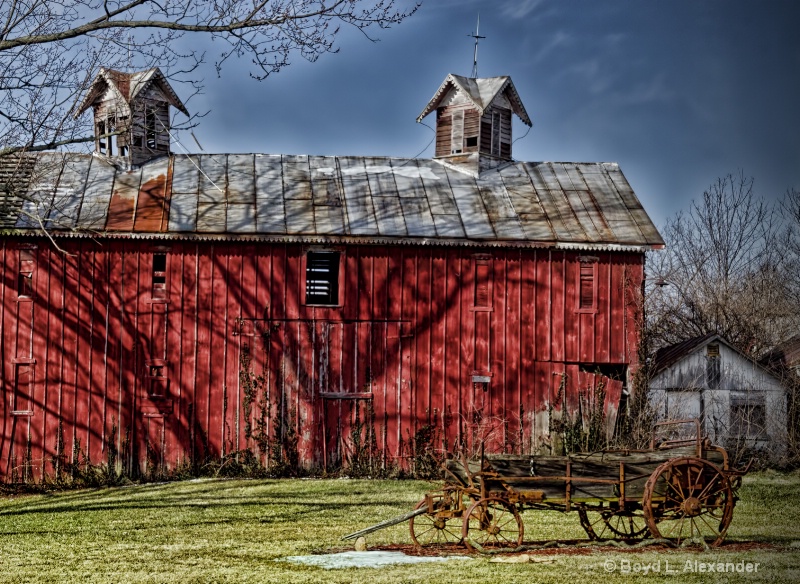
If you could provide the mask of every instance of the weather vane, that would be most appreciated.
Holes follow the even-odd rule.
[[[475,33],[466,35],[475,39],[474,50],[474,54],[472,74],[472,78],[477,78],[478,74],[477,64],[478,62],[478,49],[479,39],[483,39],[487,37],[483,36],[479,36],[479,30],[480,18],[478,13],[477,25]]]

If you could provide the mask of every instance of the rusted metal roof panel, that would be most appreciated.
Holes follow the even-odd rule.
[[[194,234],[281,236],[312,242],[344,237],[363,242],[375,237],[387,241],[473,245],[481,241],[491,245],[555,246],[594,249],[627,246],[638,250],[663,246],[663,241],[616,164],[602,163],[511,163],[475,176],[435,159],[394,159],[378,157],[291,156],[249,154],[176,156],[156,159],[135,170],[114,169],[103,160],[81,155],[65,155],[40,155],[36,166],[51,167],[28,187],[40,201],[39,209],[49,210],[53,229],[102,231],[104,220],[106,231],[185,237]],[[20,211],[15,224],[20,231],[37,227]],[[35,204],[25,202],[24,212],[38,212]]]
[[[169,209],[167,193],[168,171],[169,158],[162,158],[149,165],[144,166],[142,170],[142,177],[138,195],[133,230],[139,232],[160,232],[168,226],[168,215]]]
[[[134,217],[141,179],[142,169],[132,171],[121,171],[116,174],[110,201],[106,230],[111,231],[133,231]]]

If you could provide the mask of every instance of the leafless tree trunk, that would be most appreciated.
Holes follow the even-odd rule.
[[[648,261],[652,280],[648,283],[647,298],[648,334],[654,339],[653,348],[709,333],[718,333],[749,355],[757,356],[794,334],[800,325],[800,311],[795,300],[797,288],[787,274],[790,259],[779,214],[775,206],[753,194],[753,180],[739,174],[720,178],[703,195],[701,201],[694,201],[687,212],[681,212],[668,222],[662,232],[667,245],[666,251],[649,254]]]

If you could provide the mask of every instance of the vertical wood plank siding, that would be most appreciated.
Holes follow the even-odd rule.
[[[115,463],[132,473],[168,470],[249,448],[266,463],[271,453],[259,449],[260,434],[296,432],[299,459],[306,468],[335,467],[349,460],[355,420],[372,425],[380,458],[388,465],[407,465],[414,434],[429,425],[435,428],[436,448],[475,447],[481,439],[494,451],[531,452],[548,442],[549,404],[559,411],[564,400],[555,401],[562,375],[567,375],[567,408],[576,409],[580,392],[599,383],[590,364],[634,365],[637,345],[636,306],[644,270],[642,253],[591,253],[597,264],[595,309],[586,309],[580,298],[581,251],[351,245],[343,248],[341,306],[307,306],[304,302],[304,247],[292,244],[204,242],[63,241],[68,256],[57,251],[45,240],[7,238],[2,247],[0,306],[3,399],[1,407],[0,474],[5,480],[37,479],[55,474],[86,456],[94,464]],[[166,298],[153,297],[153,253],[167,254]],[[19,297],[20,250],[35,257],[30,297]],[[614,421],[622,383],[607,381],[607,416]],[[244,362],[261,383],[249,384],[242,372]]]

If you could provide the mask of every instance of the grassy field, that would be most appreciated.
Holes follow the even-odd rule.
[[[339,541],[342,535],[408,511],[433,484],[410,481],[324,480],[204,480],[0,498],[0,582],[367,582],[374,584],[393,582],[502,582],[626,582],[633,578],[672,582],[745,581],[800,582],[800,474],[759,473],[745,478],[725,547],[710,552],[660,549],[634,553],[602,548],[588,551],[549,554],[530,552],[538,562],[522,564],[493,563],[486,557],[423,565],[333,570],[297,565],[279,560],[287,556],[330,551],[352,546]],[[525,512],[526,541],[586,539],[575,513]],[[686,562],[759,563],[757,572],[721,575],[686,571]],[[367,536],[368,546],[410,542],[406,523]],[[628,565],[631,571],[659,566],[660,574],[622,573]],[[753,541],[759,546],[741,545]]]

